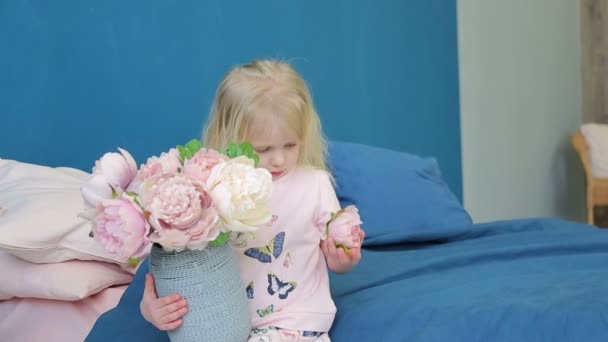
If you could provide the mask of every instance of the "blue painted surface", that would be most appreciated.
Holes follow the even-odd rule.
[[[359,142],[437,158],[447,182],[458,197],[462,197],[455,0],[369,1],[157,1],[65,1],[59,2],[7,0],[0,3],[0,157],[54,166],[65,165],[90,170],[95,159],[105,152],[120,146],[129,150],[141,164],[147,157],[199,135],[218,82],[229,67],[256,57],[276,57],[290,60],[309,82],[328,137],[333,140]]]

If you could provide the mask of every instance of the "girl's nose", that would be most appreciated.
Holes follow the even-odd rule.
[[[271,162],[273,166],[282,166],[282,165],[284,161],[284,157],[282,152],[276,152],[272,157]]]

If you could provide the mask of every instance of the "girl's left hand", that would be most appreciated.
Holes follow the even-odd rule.
[[[335,273],[345,273],[351,270],[361,259],[361,247],[353,247],[349,248],[349,253],[346,253],[344,249],[340,247],[336,247],[334,239],[329,236],[326,239],[321,241],[320,246],[325,256],[328,267]],[[359,234],[361,238],[361,242],[363,242],[365,235],[364,231],[360,229]]]

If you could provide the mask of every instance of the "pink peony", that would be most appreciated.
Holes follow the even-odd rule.
[[[143,183],[141,198],[144,206],[149,213],[149,220],[154,230],[150,237],[153,242],[157,242],[163,246],[165,250],[204,249],[210,241],[214,241],[220,233],[218,215],[211,198],[205,190],[200,182],[184,174],[175,174],[173,175],[163,175],[152,178]]]
[[[98,160],[95,163],[91,177],[81,186],[81,193],[86,204],[91,207],[96,207],[103,199],[112,199],[112,188],[119,196],[127,188],[134,178],[137,173],[137,166],[132,156],[125,150],[119,148],[120,153],[106,153]]]
[[[140,208],[128,198],[122,197],[117,199],[106,199],[101,201],[96,209],[97,213],[93,221],[93,230],[94,238],[109,252],[120,256],[124,258],[138,258],[148,253],[149,241],[147,237],[150,227],[144,216]]]
[[[222,162],[229,160],[228,157],[212,149],[201,148],[192,158],[185,161],[184,166],[184,173],[193,177],[204,184],[210,176],[213,167]]]
[[[155,156],[148,158],[146,164],[142,165],[136,176],[136,181],[132,188],[134,191],[138,191],[138,186],[144,181],[152,177],[167,174],[172,174],[177,173],[182,166],[180,159],[180,155],[177,149],[173,148],[167,152],[163,152],[159,157]]]
[[[351,205],[339,211],[328,223],[327,228],[328,235],[334,239],[337,246],[341,246],[349,248],[361,246],[361,239],[359,233],[362,222],[358,213],[358,210],[355,206]]]

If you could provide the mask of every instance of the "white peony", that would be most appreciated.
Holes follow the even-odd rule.
[[[268,205],[272,191],[272,177],[269,171],[261,168],[255,168],[253,160],[244,156],[240,156],[218,164],[212,169],[206,184],[207,190],[212,198],[221,220],[226,230],[238,232],[254,232],[258,227],[267,223],[272,219],[272,213]]]

